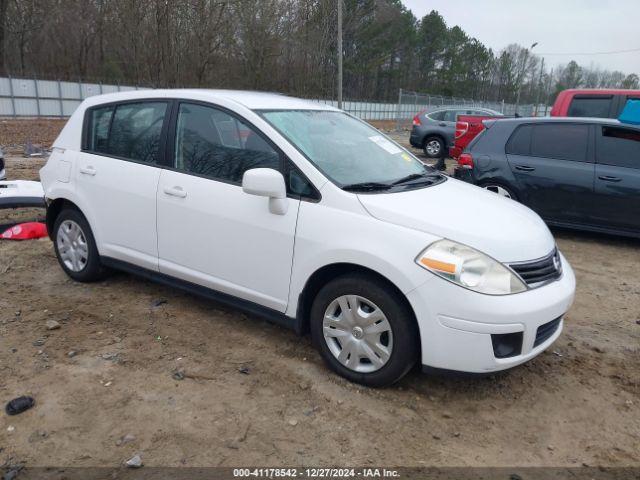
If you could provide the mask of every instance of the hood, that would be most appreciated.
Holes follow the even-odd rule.
[[[443,183],[430,187],[403,192],[383,194],[359,194],[358,198],[366,210],[377,219],[445,238],[468,245],[502,262],[516,262],[533,260],[547,255],[554,249],[555,241],[546,225],[538,215],[528,208],[517,202],[454,179],[449,179]]]

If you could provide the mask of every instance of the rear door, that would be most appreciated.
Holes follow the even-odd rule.
[[[519,188],[519,199],[547,220],[565,223],[584,223],[589,220],[592,209],[594,172],[593,153],[590,147],[591,125],[553,122],[553,123],[521,124],[511,136],[506,147],[507,158]]]
[[[97,241],[100,254],[153,270],[158,270],[158,259],[156,225],[156,193],[161,170],[158,164],[168,122],[168,102],[164,100],[143,100],[96,107],[88,110],[85,120],[85,135],[83,149],[78,156],[76,178],[76,191],[81,200]]]
[[[594,211],[594,219],[597,225],[619,229],[640,232],[640,130],[633,128],[615,125],[596,125],[596,166],[595,187],[596,201]]]

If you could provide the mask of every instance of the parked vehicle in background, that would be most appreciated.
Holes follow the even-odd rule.
[[[483,120],[486,120],[504,117],[501,115],[459,115],[457,119],[455,130],[454,144],[449,151],[449,156],[456,160],[467,146],[484,128]]]
[[[550,113],[551,117],[581,117],[604,118],[618,118],[625,106],[628,99],[640,99],[640,90],[608,89],[569,89],[560,92],[555,101]]]
[[[413,120],[413,125],[410,137],[410,143],[413,147],[423,149],[425,155],[429,158],[442,158],[448,154],[449,148],[453,146],[456,128],[456,120],[459,115],[467,115],[500,116],[500,113],[489,109],[479,108],[468,108],[458,107],[456,108],[445,108],[434,110],[430,112],[423,110],[416,115]]]
[[[323,359],[334,371],[352,381],[380,387],[400,379],[418,361],[425,367],[482,373],[506,369],[524,363],[542,352],[558,338],[575,293],[575,277],[544,222],[531,210],[438,173],[366,123],[332,107],[275,94],[205,90],[144,90],[90,97],[78,107],[55,142],[49,160],[40,172],[48,205],[47,224],[61,268],[75,281],[98,281],[111,266],[240,307],[311,336]],[[225,336],[230,325],[220,325],[220,334]]]
[[[2,180],[6,179],[6,174],[5,163],[4,154],[2,148],[0,148],[0,180]]]
[[[640,126],[625,124],[613,119],[577,118],[523,118],[484,122],[487,128],[477,137],[459,158],[454,176],[463,179],[506,197],[519,201],[536,211],[548,224],[574,228],[640,237]]]

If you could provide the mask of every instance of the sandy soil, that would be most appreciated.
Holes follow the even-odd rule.
[[[117,466],[138,452],[147,466],[329,465],[464,466],[640,466],[640,241],[555,230],[559,246],[574,267],[578,282],[577,301],[567,316],[564,334],[551,349],[521,368],[482,378],[458,378],[427,376],[415,371],[394,387],[376,391],[353,385],[328,372],[307,338],[211,302],[120,273],[95,285],[74,283],[59,269],[49,239],[20,242],[0,241],[0,402],[25,394],[36,397],[36,407],[16,417],[0,414],[0,464],[24,462],[28,466]],[[9,178],[36,178],[40,160],[9,158]],[[0,212],[0,224],[8,218],[32,218],[37,212]],[[47,331],[46,320],[60,321],[61,329]],[[177,381],[171,376],[179,369],[187,377]],[[120,439],[130,433],[135,440],[122,444]]]

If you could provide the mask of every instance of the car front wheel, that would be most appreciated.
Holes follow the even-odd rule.
[[[404,376],[417,361],[419,349],[419,337],[413,314],[401,295],[383,281],[360,274],[338,277],[321,289],[313,304],[311,312],[311,332],[314,343],[331,369],[351,381],[374,387],[381,387],[394,383]]]

